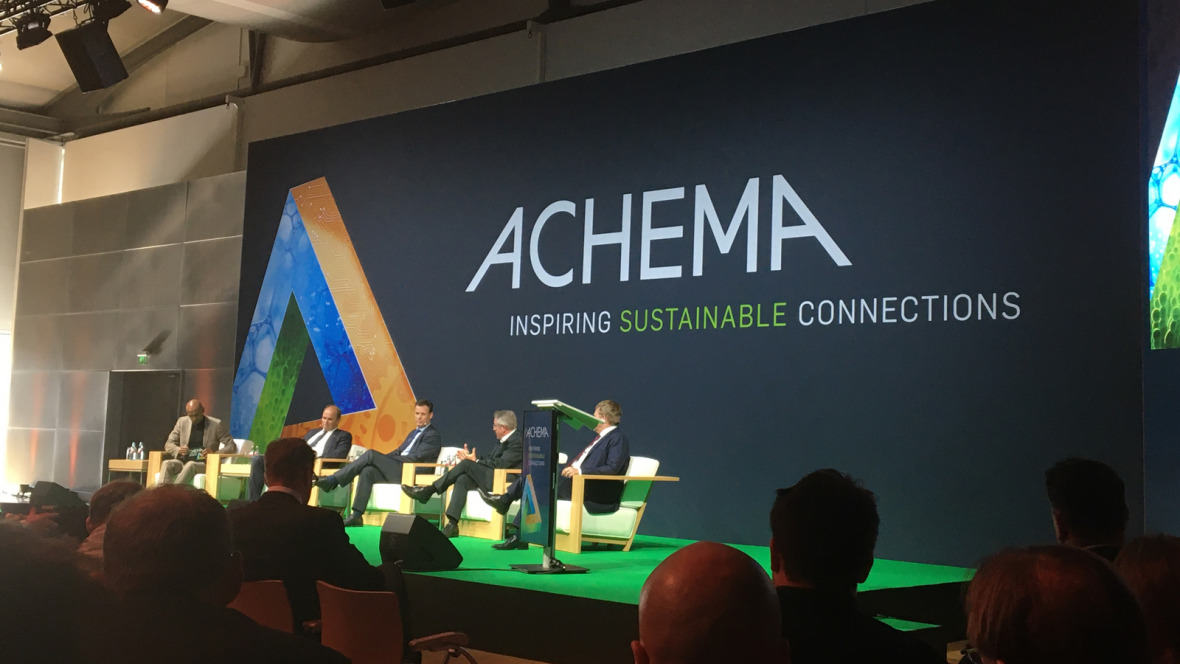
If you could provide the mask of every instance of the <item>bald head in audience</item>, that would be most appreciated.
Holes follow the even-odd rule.
[[[732,547],[710,542],[699,542],[683,548],[670,556],[653,571],[643,586],[639,607],[639,640],[631,642],[636,664],[687,664],[726,661],[789,663],[788,645],[782,636],[778,600],[769,577],[756,561]]]
[[[1070,546],[1043,546],[1005,551],[990,557],[983,562],[970,585],[967,596],[968,637],[987,664],[1035,664],[1043,662],[1069,662],[1073,664],[1144,664],[1148,662],[1147,639],[1143,615],[1134,597],[1108,563],[1095,554]]]

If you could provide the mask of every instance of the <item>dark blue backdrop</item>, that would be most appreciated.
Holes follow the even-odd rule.
[[[1001,545],[1047,541],[1053,538],[1040,474],[1062,456],[1085,455],[1107,460],[1128,479],[1129,496],[1141,495],[1141,300],[1137,29],[1136,4],[959,0],[932,3],[629,67],[250,145],[239,326],[241,345],[288,188],[326,176],[417,395],[435,400],[437,424],[448,444],[489,443],[488,417],[495,408],[523,409],[534,398],[558,398],[589,410],[602,397],[620,401],[633,453],[656,457],[681,483],[655,487],[642,530],[651,534],[762,544],[773,490],[818,467],[836,467],[863,479],[878,495],[883,520],[878,557],[969,565]],[[726,256],[705,230],[703,275],[692,277],[695,186],[705,184],[722,224],[728,224],[750,178],[759,178],[757,272],[746,272],[746,222]],[[621,331],[622,310],[760,304],[766,321],[778,301],[782,327]],[[783,241],[781,271],[770,271],[774,175],[785,178],[852,264],[840,267],[813,237]],[[940,296],[905,310],[912,321],[802,325],[801,304],[904,297]],[[594,198],[594,232],[620,230],[624,194],[631,194],[630,279],[619,281],[619,247],[594,248],[592,284],[581,283],[586,199]],[[512,315],[609,311],[609,333],[510,336]],[[684,198],[653,204],[653,227],[682,229],[682,237],[651,242],[651,264],[683,266],[680,279],[641,280],[643,193],[684,186]],[[513,289],[509,265],[493,265],[473,292],[466,288],[517,208],[523,208],[520,288]],[[539,257],[550,274],[573,270],[573,284],[555,289],[540,283],[531,264],[530,232],[543,208],[568,199],[577,214],[552,216],[540,238]],[[314,419],[328,398],[314,361],[307,361],[290,420]],[[997,314],[943,320],[941,296],[1000,298]],[[585,446],[581,433],[563,436],[569,450]],[[784,226],[803,223],[784,202]]]

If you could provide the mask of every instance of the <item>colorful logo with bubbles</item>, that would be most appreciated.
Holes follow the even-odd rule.
[[[1156,158],[1148,180],[1148,240],[1151,348],[1180,348],[1180,236],[1180,224],[1175,223],[1180,196],[1180,82],[1175,89],[1160,141]]]
[[[308,346],[312,346],[334,402],[342,410],[341,427],[352,432],[356,441],[383,452],[393,449],[414,425],[411,419],[415,396],[325,178],[290,189],[233,384],[231,430],[233,437],[254,440],[259,449],[282,435],[299,435],[318,424],[318,420],[284,426]]]

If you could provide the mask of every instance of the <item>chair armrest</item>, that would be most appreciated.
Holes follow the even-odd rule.
[[[574,475],[574,478],[581,478],[584,480],[621,480],[628,481],[632,480],[645,481],[669,481],[674,482],[679,481],[679,477],[663,476],[640,476],[618,475],[579,475]]]
[[[419,470],[429,470],[431,474],[421,473],[421,474],[431,478],[437,477],[434,473],[437,468],[451,468],[452,464],[447,464],[432,462],[415,462],[413,463],[405,463],[402,467],[402,473],[401,484],[412,486],[418,485]]]
[[[466,646],[469,642],[469,638],[467,634],[460,632],[443,632],[411,640],[409,643],[410,649],[417,652],[426,651],[441,651]]]

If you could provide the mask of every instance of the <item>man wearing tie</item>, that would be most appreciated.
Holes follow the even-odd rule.
[[[479,455],[475,449],[468,450],[466,445],[458,452],[459,462],[434,483],[424,486],[401,485],[404,493],[424,504],[435,494],[443,494],[451,485],[455,487],[446,509],[447,523],[443,524],[442,533],[448,537],[458,536],[458,523],[464,509],[468,492],[473,489],[491,490],[497,468],[520,468],[523,455],[523,442],[521,434],[517,430],[517,420],[514,412],[510,410],[494,411],[493,428],[498,443],[489,454]]]
[[[331,459],[346,459],[352,444],[352,436],[350,432],[338,428],[341,414],[340,409],[334,405],[327,405],[322,412],[321,428],[310,430],[304,437],[310,447],[314,450],[316,457]],[[251,467],[248,485],[248,499],[255,502],[262,494],[265,483],[265,455],[259,454],[251,458]]]
[[[584,450],[567,466],[563,468],[557,488],[557,499],[569,501],[572,491],[572,477],[577,474],[594,475],[623,475],[630,463],[629,442],[626,436],[618,427],[621,420],[621,409],[618,403],[611,400],[605,400],[598,403],[593,414],[601,421],[595,428],[596,436]],[[584,507],[591,514],[611,513],[618,509],[625,482],[620,479],[591,481],[585,482],[584,497]],[[523,475],[501,495],[488,494],[480,488],[480,497],[501,514],[506,513],[512,502],[521,498],[523,494]],[[501,550],[528,548],[527,544],[519,540],[520,512],[512,524],[511,534],[505,541],[492,547]]]
[[[433,416],[433,403],[424,399],[418,399],[414,409],[416,428],[411,431],[401,446],[386,455],[369,449],[355,461],[344,466],[334,474],[318,479],[316,484],[321,490],[331,491],[359,477],[352,513],[344,522],[344,526],[358,526],[363,524],[362,517],[365,508],[369,503],[373,483],[401,483],[403,464],[419,462],[432,463],[436,461],[442,445],[441,435],[431,423]]]

